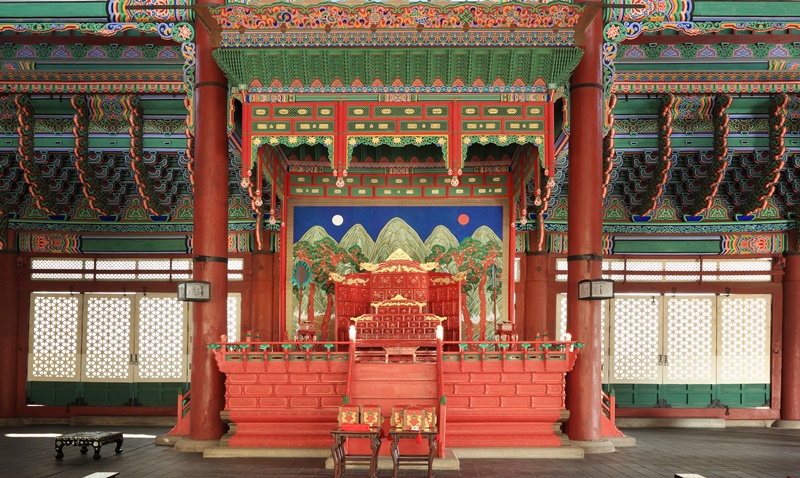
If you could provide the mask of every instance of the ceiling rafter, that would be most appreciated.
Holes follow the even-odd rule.
[[[41,169],[35,159],[34,143],[35,121],[34,109],[29,95],[14,95],[14,102],[17,109],[18,129],[18,164],[23,171],[25,180],[28,185],[28,189],[38,208],[50,215],[58,215],[55,199],[51,191],[49,191],[47,182],[43,177]]]
[[[158,196],[154,186],[153,182],[148,173],[144,158],[143,143],[144,145],[143,136],[144,131],[143,122],[143,111],[140,99],[135,95],[127,95],[124,100],[128,109],[128,119],[130,126],[129,130],[130,136],[130,153],[131,161],[130,165],[139,195],[142,199],[142,204],[145,210],[155,216],[161,216],[162,214],[158,200]]]
[[[658,201],[663,194],[672,164],[673,152],[671,145],[672,126],[673,118],[672,107],[675,102],[675,96],[670,93],[663,96],[659,107],[658,122],[658,153],[651,177],[648,181],[639,204],[634,206],[634,214],[641,216],[647,216],[657,207]]]
[[[769,115],[769,154],[766,162],[761,169],[760,175],[756,177],[753,190],[747,197],[741,208],[741,215],[752,215],[767,206],[767,200],[773,195],[775,187],[786,160],[786,151],[784,139],[786,131],[786,106],[789,101],[789,96],[784,93],[773,96],[770,106]]]
[[[731,156],[728,150],[729,116],[726,111],[732,105],[732,96],[723,93],[716,95],[712,114],[714,141],[714,151],[711,161],[704,170],[703,178],[699,189],[699,193],[694,195],[694,199],[688,207],[688,216],[700,216],[711,207],[730,162]]]
[[[75,95],[71,97],[71,105],[75,109],[73,132],[75,138],[74,161],[82,187],[83,194],[87,198],[90,208],[103,216],[112,216],[113,214],[109,205],[108,198],[99,181],[96,172],[89,159],[89,134],[90,112],[88,101],[84,95]]]

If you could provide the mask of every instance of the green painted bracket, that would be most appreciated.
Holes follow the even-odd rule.
[[[263,352],[264,351],[270,348],[272,346],[269,344],[262,344],[259,346],[259,350]]]
[[[333,344],[324,344],[324,348],[329,352],[336,346]]]

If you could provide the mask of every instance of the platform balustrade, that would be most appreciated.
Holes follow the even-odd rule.
[[[358,337],[346,342],[222,342],[210,345],[220,370],[226,374],[225,414],[231,423],[231,433],[224,441],[232,447],[330,447],[330,431],[336,427],[338,407],[352,398],[359,402],[365,399],[353,389],[357,369],[363,383],[366,371],[372,393],[386,393],[369,398],[385,405],[388,411],[397,400],[397,384],[411,374],[423,373],[422,366],[434,367],[429,375],[416,375],[417,390],[427,390],[418,403],[438,403],[440,456],[446,447],[519,446],[559,446],[563,444],[558,425],[569,416],[565,408],[565,376],[572,368],[582,345],[576,342],[534,341],[435,341],[434,362],[409,362],[367,363],[359,362],[355,352],[359,344]],[[473,434],[477,426],[483,431],[480,437]],[[362,382],[358,390],[365,390]]]

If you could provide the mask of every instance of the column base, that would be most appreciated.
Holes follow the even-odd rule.
[[[158,446],[175,446],[176,443],[184,439],[189,438],[185,436],[173,435],[157,435],[153,443]]]
[[[800,420],[785,420],[776,420],[771,426],[775,428],[790,429],[800,429]]]
[[[190,452],[201,453],[210,448],[217,448],[221,445],[219,440],[194,440],[186,437],[174,443],[174,450],[184,452]]]
[[[570,444],[573,446],[579,447],[583,449],[585,454],[597,454],[612,453],[616,450],[614,446],[608,439],[601,439],[603,440],[591,441],[586,441],[570,440]]]

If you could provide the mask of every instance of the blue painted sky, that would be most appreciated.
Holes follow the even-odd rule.
[[[299,240],[310,228],[316,225],[322,226],[338,243],[349,229],[356,224],[361,224],[373,240],[376,240],[381,230],[393,217],[400,217],[415,230],[423,241],[428,237],[436,226],[441,225],[446,227],[455,235],[459,242],[465,238],[471,236],[479,226],[487,226],[503,239],[503,206],[356,206],[296,206],[294,210],[293,236],[295,241]],[[468,222],[463,225],[458,222],[461,215],[466,215]],[[341,216],[341,225],[335,225],[333,220],[336,215]]]

